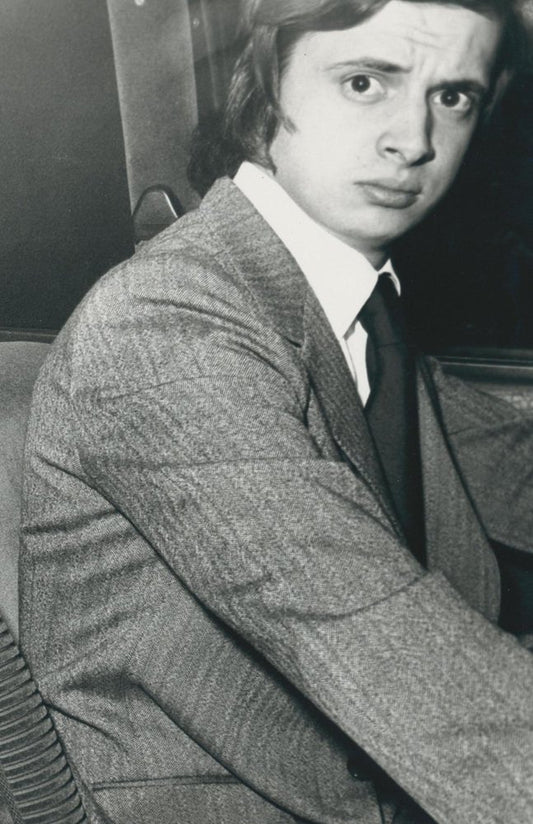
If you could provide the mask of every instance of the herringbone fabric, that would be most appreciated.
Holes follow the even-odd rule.
[[[21,566],[21,642],[72,761],[110,818],[130,824],[191,820],[198,797],[198,823],[243,824],[243,809],[256,824],[296,819],[322,824],[382,824],[382,771],[440,824],[520,824],[533,818],[532,660],[530,654],[492,624],[498,609],[497,578],[478,512],[488,531],[527,545],[533,526],[533,496],[529,480],[533,449],[531,421],[449,381],[438,371],[420,379],[429,572],[421,567],[406,548],[350,372],[323,313],[290,255],[232,183],[225,179],[212,190],[199,209],[98,282],[59,336],[38,380],[28,433]],[[505,457],[505,471],[524,492],[517,524],[500,511],[510,492],[491,494],[502,473],[492,456]],[[521,450],[504,451],[519,431]],[[476,433],[481,460],[471,460]]]

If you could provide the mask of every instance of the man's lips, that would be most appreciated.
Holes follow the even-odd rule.
[[[383,179],[361,181],[356,184],[363,190],[367,201],[374,205],[400,209],[407,208],[415,203],[422,191],[421,187],[413,184],[401,183],[395,180]]]

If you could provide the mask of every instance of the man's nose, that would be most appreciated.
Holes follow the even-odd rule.
[[[425,100],[423,103],[405,102],[388,122],[378,142],[378,151],[382,156],[395,159],[400,163],[409,166],[421,165],[433,159],[435,154],[432,138],[432,114]]]

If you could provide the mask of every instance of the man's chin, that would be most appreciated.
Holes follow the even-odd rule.
[[[409,214],[404,210],[401,215],[393,214],[394,215],[382,214],[375,219],[367,223],[355,220],[350,228],[344,234],[345,241],[356,248],[363,246],[370,248],[387,248],[421,222],[428,212]]]

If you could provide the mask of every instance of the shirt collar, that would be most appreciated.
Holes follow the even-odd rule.
[[[233,181],[275,232],[296,261],[316,295],[337,338],[342,339],[353,325],[354,321],[373,290],[381,273],[386,271],[390,273],[399,293],[400,285],[389,260],[378,272],[369,262],[365,256],[333,235],[307,215],[275,180],[258,166],[245,161],[240,167]]]

